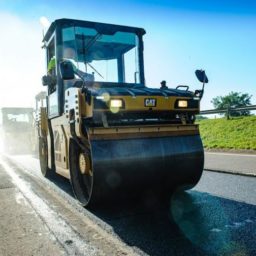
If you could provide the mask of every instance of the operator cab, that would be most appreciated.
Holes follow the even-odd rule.
[[[61,106],[57,106],[60,101],[63,97],[66,89],[72,87],[92,86],[103,87],[129,86],[135,86],[144,87],[143,41],[142,38],[145,33],[144,29],[132,27],[84,21],[68,19],[60,19],[54,21],[49,28],[43,40],[46,51],[46,58],[48,75],[43,77],[43,84],[48,86],[48,95],[56,93],[56,97],[50,96],[50,101],[57,103],[53,106],[50,106],[50,112],[61,114]],[[60,70],[60,66],[63,61],[69,61],[71,64],[75,73],[74,79],[64,80]]]
[[[70,60],[75,70],[79,70],[83,75],[84,81],[104,83],[116,83],[144,84],[142,43],[142,37],[145,32],[143,29],[124,26],[114,25],[92,22],[65,19],[61,19],[53,22],[45,36],[44,41],[47,51],[47,63],[49,72],[49,63],[55,69],[51,74],[57,75],[57,81],[60,79],[58,69],[60,62],[64,60]],[[53,65],[50,61],[54,58],[54,63],[58,65]],[[79,79],[79,74],[76,74],[75,79]]]

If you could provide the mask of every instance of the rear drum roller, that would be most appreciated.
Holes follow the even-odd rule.
[[[53,177],[55,173],[50,169],[48,167],[48,149],[47,138],[43,137],[39,137],[39,152],[40,168],[43,175],[44,176],[47,178]]]
[[[73,140],[71,140],[70,145],[69,153],[70,169],[71,184],[75,195],[82,205],[85,206],[89,203],[91,197],[92,191],[93,181],[93,177],[90,150],[84,147],[83,148],[79,145]]]

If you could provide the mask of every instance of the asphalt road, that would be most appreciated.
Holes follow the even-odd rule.
[[[256,176],[256,154],[227,153],[221,152],[205,152],[205,169],[218,171],[232,173],[239,174]]]
[[[33,192],[41,197],[54,212],[58,211],[58,215],[67,220],[65,225],[70,225],[70,229],[79,233],[79,237],[83,237],[83,230],[78,229],[80,218],[88,219],[95,223],[110,236],[121,242],[120,247],[126,249],[115,255],[130,255],[129,248],[136,254],[145,255],[256,255],[256,177],[250,177],[205,171],[198,185],[191,191],[184,193],[176,193],[167,201],[155,204],[150,204],[143,202],[121,202],[115,205],[106,205],[94,210],[89,211],[81,207],[73,197],[71,188],[68,181],[59,177],[50,181],[43,178],[40,174],[38,160],[28,156],[15,156],[9,164],[13,162],[19,163],[10,168],[8,172],[14,172],[22,180],[27,182]],[[64,217],[67,205],[71,207],[74,215]],[[67,251],[67,255],[72,255],[78,242],[73,242],[73,250]],[[58,235],[57,227],[49,225],[52,233]],[[59,200],[49,203],[50,195],[54,195]],[[45,196],[44,188],[51,194]],[[43,213],[38,212],[39,216],[44,219]],[[129,246],[127,250],[123,245]],[[62,239],[60,235],[59,242]]]

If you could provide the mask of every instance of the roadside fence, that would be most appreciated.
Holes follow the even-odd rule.
[[[225,115],[228,120],[232,116],[232,112],[247,111],[256,110],[256,105],[247,105],[249,106],[244,106],[235,108],[228,106],[227,107],[227,108],[220,109],[204,110],[200,111],[200,115],[218,114],[225,114]]]

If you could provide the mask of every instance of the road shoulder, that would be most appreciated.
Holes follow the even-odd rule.
[[[210,171],[214,171],[218,172],[234,174],[248,176],[256,176],[256,154],[247,153],[243,152],[243,153],[227,151],[226,152],[222,151],[205,151],[205,162],[204,169]]]
[[[65,251],[56,240],[47,227],[40,218],[29,202],[19,190],[12,181],[11,178],[5,170],[3,166],[0,163],[0,200],[1,204],[0,213],[0,255],[6,256],[9,255],[66,255]]]

